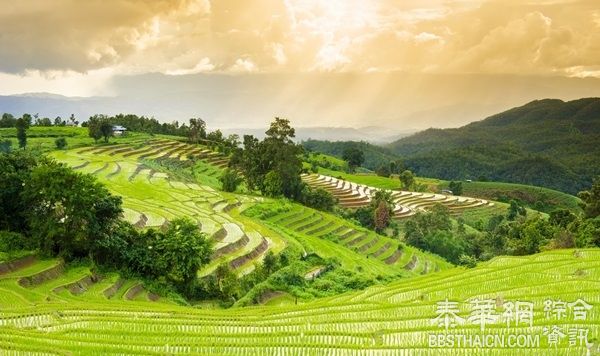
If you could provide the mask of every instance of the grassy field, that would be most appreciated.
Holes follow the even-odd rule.
[[[74,148],[95,145],[107,145],[101,139],[96,143],[88,134],[88,129],[84,127],[42,127],[32,126],[27,131],[27,140],[29,148],[38,149],[46,152],[56,149],[55,140],[63,136],[67,142],[67,148]],[[155,138],[158,139],[168,139],[181,140],[182,138],[173,136],[161,135],[152,135],[145,133],[130,132],[123,136],[111,137],[109,144],[119,144]],[[18,147],[18,141],[16,137],[16,128],[0,128],[0,141],[9,139],[12,143],[12,147]]]
[[[327,355],[473,355],[582,355],[597,352],[600,326],[600,249],[554,251],[526,257],[498,257],[473,269],[454,268],[427,275],[297,305],[278,305],[282,299],[291,302],[289,296],[282,295],[263,306],[222,310],[179,306],[164,297],[157,300],[138,286],[136,281],[124,280],[112,275],[89,282],[92,272],[85,266],[62,266],[59,260],[35,260],[0,276],[0,349],[3,354],[25,353],[64,354],[145,354],[291,355],[304,354]],[[514,335],[530,335],[532,347],[510,347],[493,344],[487,347],[468,345],[431,349],[431,335],[501,336]],[[553,312],[545,313],[545,301],[571,303],[580,299],[590,306],[583,318],[576,319],[574,306],[567,306],[561,319]],[[515,301],[532,303],[532,324],[511,320],[505,313]],[[438,308],[446,299],[457,303],[456,316],[464,320],[445,330]],[[490,301],[489,315],[505,315],[506,319],[491,319],[484,325],[478,322],[476,300]],[[570,333],[587,330],[588,347],[582,346],[578,338],[570,345]],[[555,345],[550,343],[550,333],[557,330],[562,333]],[[33,284],[25,284],[31,280],[38,280]]]
[[[382,177],[372,173],[362,173],[352,174],[323,168],[319,168],[319,174],[326,175],[374,187],[384,189],[396,190],[401,188],[401,183],[396,174],[390,177]],[[432,178],[417,177],[416,182],[427,186],[429,192],[437,192],[437,186],[443,183],[444,181]]]

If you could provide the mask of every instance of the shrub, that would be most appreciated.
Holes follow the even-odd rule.
[[[64,137],[60,137],[55,140],[55,144],[57,149],[62,149],[66,148],[67,144],[67,142],[65,138]]]
[[[453,193],[453,195],[462,195],[463,191],[463,189],[462,182],[458,182],[452,181],[449,184],[449,188]]]
[[[222,189],[227,192],[232,192],[236,191],[238,186],[243,181],[236,170],[231,169],[227,168],[223,173],[220,178],[220,182],[222,183]]]
[[[28,249],[27,242],[24,236],[18,233],[6,231],[0,231],[0,251],[8,252],[11,251],[16,251],[21,250]]]
[[[12,143],[13,142],[7,139],[6,139],[1,141],[0,142],[0,153],[7,153],[11,151]]]
[[[336,200],[331,193],[321,188],[313,189],[305,185],[301,194],[300,201],[305,205],[319,210],[328,211],[332,211],[336,204]]]

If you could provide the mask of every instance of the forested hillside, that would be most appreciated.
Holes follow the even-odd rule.
[[[575,193],[591,183],[594,176],[600,173],[600,98],[588,98],[566,102],[550,99],[535,101],[457,129],[429,129],[390,144],[387,148],[401,157],[405,165],[419,175],[448,179],[474,179],[513,182],[549,187],[571,193]]]
[[[355,141],[338,141],[332,142],[330,141],[310,139],[302,142],[303,147],[308,151],[317,152],[326,154],[341,158],[343,157],[345,151],[350,148],[357,148],[363,152],[364,160],[361,166],[370,170],[374,170],[383,165],[389,165],[389,162],[398,160],[400,158],[395,155],[387,148],[379,146],[363,141],[359,142]]]

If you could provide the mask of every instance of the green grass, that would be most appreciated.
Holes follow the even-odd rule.
[[[400,280],[384,285],[379,284],[358,292],[350,292],[297,305],[286,295],[272,300],[265,305],[242,308],[220,309],[174,305],[163,297],[157,302],[146,301],[144,294],[132,301],[123,299],[122,294],[137,282],[129,281],[120,289],[121,293],[110,300],[100,297],[94,287],[80,295],[52,292],[50,287],[69,282],[85,270],[82,266],[69,269],[61,276],[32,289],[17,286],[15,276],[0,276],[0,349],[2,353],[115,354],[215,354],[226,355],[249,354],[408,354],[464,355],[477,354],[506,355],[575,355],[587,353],[583,346],[570,346],[567,337],[555,348],[549,345],[543,329],[553,325],[583,328],[589,331],[589,341],[597,348],[600,331],[600,300],[597,292],[600,287],[600,249],[553,251],[526,257],[497,257],[472,269],[454,268],[414,278]],[[428,335],[445,332],[431,321],[438,316],[436,312],[438,303],[446,299],[458,302],[458,316],[467,319],[470,314],[470,301],[476,298],[506,301],[532,302],[534,306],[534,322],[531,328],[520,326],[507,329],[501,321],[487,327],[484,334],[476,324],[468,322],[450,329],[449,334],[499,335],[503,333],[541,335],[539,347],[528,349],[494,347],[482,349],[475,347],[428,349]],[[563,321],[545,318],[543,302],[547,299],[571,302],[581,298],[592,306],[585,320],[575,320],[569,308]],[[494,306],[494,312],[502,314],[503,306]]]
[[[363,173],[353,174],[321,168],[319,168],[318,174],[326,175],[338,178],[339,177],[345,180],[382,189],[399,190],[402,186],[396,174],[390,177],[382,177],[372,173]],[[429,191],[436,192],[435,187],[444,181],[432,178],[417,177],[416,182],[427,186]]]
[[[102,139],[96,143],[88,134],[88,129],[84,127],[40,127],[32,126],[27,131],[27,147],[37,149],[47,152],[56,149],[55,140],[60,137],[66,138],[67,144],[67,148],[73,148],[89,146],[98,146],[107,145]],[[143,133],[130,132],[123,136],[110,137],[108,145],[128,143],[136,143],[151,139],[166,138],[174,140],[181,140],[184,138],[164,135],[152,135]],[[18,147],[18,141],[16,137],[16,128],[0,128],[0,140],[9,139],[12,143],[13,148]]]

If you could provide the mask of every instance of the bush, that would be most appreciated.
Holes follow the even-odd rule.
[[[0,153],[7,153],[11,151],[12,143],[13,142],[7,139],[6,139],[1,141],[0,142]]]
[[[26,238],[22,235],[18,233],[6,231],[0,231],[0,251],[6,252],[13,251],[23,250],[28,249],[27,242]]]
[[[243,181],[236,170],[231,169],[227,168],[223,173],[220,178],[220,182],[222,183],[222,189],[227,192],[235,192],[240,183]]]
[[[463,191],[463,189],[462,182],[458,182],[452,181],[449,184],[449,188],[453,193],[453,195],[462,195]]]
[[[57,149],[61,149],[61,150],[67,147],[67,142],[65,138],[64,137],[60,137],[55,140],[55,144]]]
[[[390,173],[391,174],[389,165],[385,164],[380,165],[375,171],[378,176],[386,177],[390,177]]]
[[[320,210],[327,211],[332,211],[335,206],[337,202],[333,195],[327,191],[321,188],[313,189],[305,185],[301,194],[300,201],[306,206]]]

